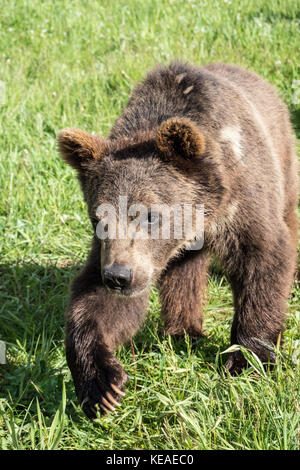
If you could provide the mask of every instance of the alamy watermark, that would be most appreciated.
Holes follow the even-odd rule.
[[[97,218],[96,233],[99,239],[103,240],[108,239],[133,239],[137,240],[158,239],[168,240],[173,239],[182,240],[186,240],[186,249],[191,250],[198,250],[203,247],[204,239],[204,204],[198,204],[193,205],[188,203],[170,205],[164,204],[152,204],[150,209],[142,204],[133,204],[128,207],[128,200],[127,196],[119,196],[118,208],[111,204],[105,203],[98,206],[96,213]]]

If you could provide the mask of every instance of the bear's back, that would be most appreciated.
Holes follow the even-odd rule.
[[[135,88],[124,111],[113,127],[110,136],[112,140],[133,135],[141,130],[154,131],[166,120],[175,116],[188,118],[206,130],[208,134],[219,146],[224,163],[237,185],[247,187],[267,206],[267,192],[272,193],[269,211],[282,211],[297,198],[297,161],[293,136],[287,108],[278,96],[273,86],[254,73],[233,65],[221,64],[212,64],[204,66],[195,66],[174,61],[167,67],[160,66],[149,72],[145,79]]]

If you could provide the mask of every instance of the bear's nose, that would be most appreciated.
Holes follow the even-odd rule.
[[[116,290],[120,290],[129,286],[132,280],[132,269],[126,266],[114,264],[109,268],[104,268],[102,272],[103,282],[106,287]]]

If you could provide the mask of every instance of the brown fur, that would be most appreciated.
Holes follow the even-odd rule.
[[[60,152],[66,162],[79,171],[89,160],[97,160],[103,153],[105,146],[105,140],[98,136],[96,137],[77,129],[65,129],[60,132],[58,142]]]
[[[235,310],[230,341],[251,349],[264,361],[274,360],[274,347],[283,331],[284,315],[295,269],[298,222],[296,212],[298,196],[297,161],[293,136],[287,109],[271,86],[255,74],[234,66],[219,64],[197,67],[174,62],[171,66],[154,69],[135,89],[126,108],[113,127],[108,139],[74,130],[61,131],[58,144],[63,158],[77,170],[91,219],[95,224],[96,208],[103,202],[117,206],[119,195],[128,196],[128,205],[142,203],[149,209],[152,204],[205,204],[205,237],[203,250],[196,252],[187,251],[189,239],[111,240],[101,242],[95,235],[90,256],[85,267],[74,282],[68,313],[66,342],[68,363],[73,376],[77,394],[88,416],[95,416],[95,405],[99,404],[102,411],[109,411],[112,405],[107,405],[107,396],[117,400],[122,393],[126,375],[114,355],[115,348],[133,336],[145,318],[150,285],[156,283],[159,288],[167,333],[177,335],[186,332],[192,336],[203,334],[201,308],[203,303],[209,254],[214,254],[222,264],[233,290]],[[114,265],[130,267],[133,274],[130,286],[116,294],[107,290],[103,283],[103,269]],[[247,364],[241,353],[233,353],[227,367],[234,374]],[[175,222],[171,216],[171,229]]]
[[[168,120],[162,124],[157,134],[157,139],[156,139],[158,150],[169,159],[174,159],[174,157],[184,158],[187,160],[200,157],[205,151],[205,141],[198,129],[192,122],[186,119],[173,119]]]
[[[162,276],[159,283],[159,289],[162,306],[162,313],[165,324],[165,333],[175,336],[184,336],[185,333],[193,338],[203,335],[202,322],[203,324],[202,309],[205,299],[206,278],[209,261],[209,257],[207,253],[191,251],[182,258],[176,259],[172,261]]]

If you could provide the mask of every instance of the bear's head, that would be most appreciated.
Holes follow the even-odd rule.
[[[201,250],[204,233],[203,221],[218,211],[226,188],[222,166],[218,160],[216,147],[205,131],[188,119],[176,117],[165,121],[155,130],[139,131],[130,136],[106,139],[74,129],[64,129],[59,135],[59,148],[62,158],[77,171],[94,231],[94,245],[99,253],[99,266],[104,284],[113,292],[128,296],[137,295],[147,289],[155,282],[171,260],[186,250],[196,248]]]

